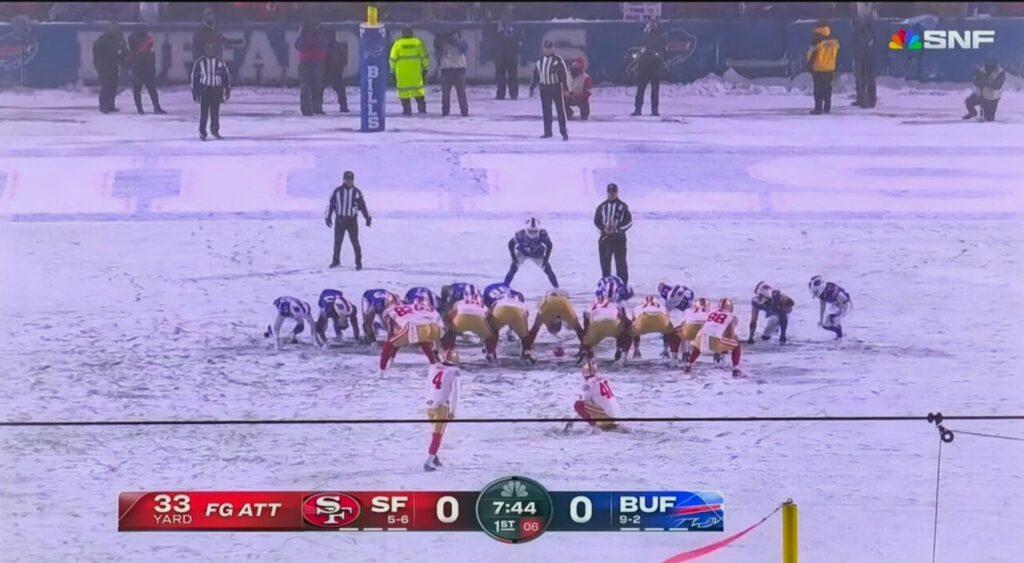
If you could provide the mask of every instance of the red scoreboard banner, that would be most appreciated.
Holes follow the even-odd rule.
[[[450,492],[168,492],[127,492],[119,494],[118,531],[318,531],[375,530],[446,531],[479,531],[474,509],[479,492],[474,491]]]

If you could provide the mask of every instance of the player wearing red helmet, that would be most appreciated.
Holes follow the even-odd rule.
[[[615,422],[601,419],[609,419],[620,418],[619,409],[617,400],[608,381],[598,374],[596,366],[592,360],[586,360],[583,365],[581,372],[584,382],[580,399],[574,403],[574,411],[593,428],[606,431],[619,429]],[[571,429],[571,422],[566,425],[566,430]]]
[[[741,377],[742,373],[739,368],[741,353],[740,345],[736,335],[736,327],[739,321],[734,312],[733,302],[728,298],[724,298],[719,301],[716,310],[708,313],[696,341],[697,345],[691,351],[684,369],[684,373],[690,373],[692,366],[703,350],[709,350],[716,355],[730,353],[732,361],[732,377]]]
[[[384,371],[395,357],[399,348],[413,344],[418,345],[432,365],[437,361],[434,348],[440,342],[442,330],[440,316],[429,303],[415,303],[411,305],[397,303],[389,296],[386,301],[393,303],[383,312],[384,323],[387,327],[389,338],[381,347],[380,370]]]

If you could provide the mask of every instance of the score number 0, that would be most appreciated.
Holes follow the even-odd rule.
[[[570,517],[573,522],[579,524],[585,524],[589,523],[592,517],[593,509],[592,502],[587,496],[576,496],[570,501],[569,508]]]
[[[440,523],[447,524],[455,523],[459,516],[459,505],[457,500],[451,496],[443,496],[438,499],[436,505],[436,515],[437,519]]]

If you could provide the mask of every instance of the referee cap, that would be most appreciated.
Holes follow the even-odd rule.
[[[545,48],[554,48],[555,44],[554,41],[549,39],[544,41],[543,46]]]
[[[343,174],[343,179],[346,180],[350,180],[354,179],[354,172],[350,170],[346,170]]]

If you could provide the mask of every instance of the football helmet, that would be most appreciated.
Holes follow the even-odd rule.
[[[827,283],[825,279],[822,275],[816,275],[811,278],[808,284],[809,291],[812,297],[818,298],[823,291]]]
[[[526,221],[525,232],[527,237],[532,238],[537,238],[540,233],[540,223],[538,219],[531,217]]]

